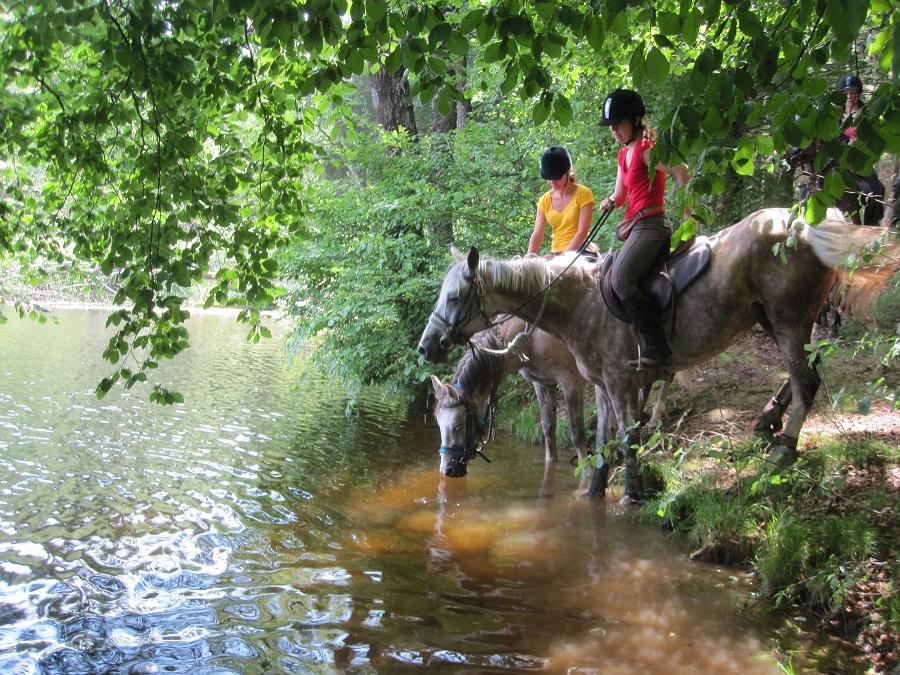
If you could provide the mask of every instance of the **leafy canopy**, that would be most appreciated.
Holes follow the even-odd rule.
[[[164,3],[141,0],[48,0],[5,4],[0,19],[0,249],[38,267],[43,261],[78,262],[118,276],[120,308],[108,320],[116,328],[104,354],[115,369],[97,388],[101,396],[119,381],[127,387],[146,380],[149,369],[186,348],[184,289],[210,277],[214,285],[207,303],[238,306],[254,340],[266,334],[259,315],[279,298],[277,252],[297,238],[310,237],[304,188],[323,130],[347,128],[351,78],[381,70],[408,73],[414,96],[448,114],[457,100],[473,103],[516,101],[530,112],[524,124],[570,124],[576,116],[596,114],[573,106],[574,95],[586,82],[633,86],[655,98],[654,121],[661,133],[656,152],[662,162],[688,161],[693,169],[692,194],[721,193],[728,171],[750,176],[788,147],[837,136],[839,115],[833,81],[852,67],[863,35],[886,80],[871,95],[853,147],[826,142],[827,153],[845,171],[866,172],[878,155],[900,150],[900,99],[896,79],[900,45],[890,0],[800,0],[794,3],[733,1],[517,0],[399,2],[331,0],[288,2],[182,0]],[[820,218],[829,197],[826,192],[809,201],[808,216]],[[156,385],[151,396],[162,402],[178,401],[178,395]],[[472,64],[465,86],[459,86],[459,60]],[[713,220],[701,207],[697,217]]]

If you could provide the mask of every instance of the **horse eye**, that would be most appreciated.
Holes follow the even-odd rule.
[[[460,423],[462,424],[456,425],[453,428],[454,431],[459,431],[462,429],[463,429],[464,424]]]

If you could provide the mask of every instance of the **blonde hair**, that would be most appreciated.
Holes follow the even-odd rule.
[[[640,133],[642,136],[643,140],[651,144],[655,144],[657,140],[657,135],[656,131],[648,121],[646,121],[644,117],[635,118],[635,128],[633,134]]]

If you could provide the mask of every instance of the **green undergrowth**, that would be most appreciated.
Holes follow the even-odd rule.
[[[499,429],[511,433],[517,437],[532,443],[543,444],[543,434],[540,421],[540,413],[532,385],[517,376],[508,380],[501,389],[496,412],[496,424]],[[557,396],[556,440],[558,449],[562,453],[574,452],[571,441],[570,426],[562,396]],[[584,416],[588,441],[593,443],[595,437],[594,420],[596,409],[594,401],[587,396],[589,390],[586,386]]]
[[[712,562],[749,565],[756,573],[761,591],[776,607],[802,605],[827,621],[852,621],[855,608],[861,603],[869,615],[856,617],[883,628],[882,635],[900,635],[900,564],[898,560],[900,529],[896,487],[892,484],[900,470],[900,448],[877,440],[824,440],[802,451],[800,459],[790,468],[769,467],[758,444],[750,442],[728,449],[696,445],[667,457],[646,455],[665,478],[665,490],[643,507],[646,519],[684,535],[694,548],[694,557]]]

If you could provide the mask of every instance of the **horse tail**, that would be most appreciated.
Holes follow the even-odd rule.
[[[839,221],[827,220],[814,227],[805,228],[804,237],[821,263],[837,272],[840,285],[846,289],[845,308],[862,319],[871,320],[871,307],[893,275],[900,269],[900,243],[895,235],[880,228],[859,226]]]

